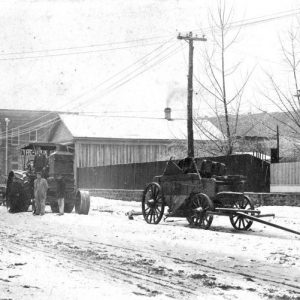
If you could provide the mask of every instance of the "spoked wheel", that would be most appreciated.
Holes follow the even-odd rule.
[[[207,215],[207,211],[212,211],[214,208],[213,202],[211,200],[207,195],[199,193],[199,194],[192,195],[190,199],[191,203],[191,211],[190,216],[186,217],[190,225],[201,228],[205,229],[209,229],[213,220],[213,216],[208,214]]]
[[[244,217],[240,216],[232,215],[234,216],[230,216],[230,221],[233,227],[238,230],[248,230],[252,225],[253,223],[254,222]],[[249,197],[245,196],[242,196],[244,197],[235,202],[233,208],[245,209],[254,210],[254,206],[253,202]],[[253,213],[250,215],[254,215]]]
[[[153,183],[148,184],[143,193],[142,204],[142,211],[145,221],[150,224],[158,224],[162,218],[164,213],[164,209],[165,205],[163,199],[160,185],[157,183],[153,182]]]

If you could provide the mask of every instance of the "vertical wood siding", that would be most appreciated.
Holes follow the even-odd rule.
[[[151,182],[154,176],[162,174],[167,162],[168,161],[155,161],[157,162],[136,163],[112,165],[93,167],[84,167],[78,168],[79,187],[85,189],[143,189],[146,183]],[[247,178],[245,189],[246,191],[255,192],[269,192],[269,170],[270,172],[269,164],[255,157],[248,155],[233,155],[210,158],[205,158],[208,159],[212,159],[219,162],[225,163],[227,168],[227,174],[238,174],[246,176]],[[204,159],[204,158],[197,158],[200,160]]]
[[[166,155],[167,151],[167,145],[159,144],[134,144],[130,145],[126,144],[93,144],[77,143],[76,163],[76,167],[90,167],[132,163],[158,161],[160,157]]]
[[[293,162],[289,163],[283,163],[271,164],[271,185],[300,185],[300,162]]]

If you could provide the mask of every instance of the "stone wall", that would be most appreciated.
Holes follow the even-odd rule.
[[[89,189],[90,195],[93,196],[103,197],[103,198],[119,200],[130,201],[141,201],[142,197],[143,190],[135,190],[115,189]]]
[[[300,207],[300,194],[292,193],[244,193],[254,200],[256,206],[296,206]],[[89,189],[91,196],[96,196],[111,199],[130,201],[141,201],[143,190],[136,190],[114,189]]]
[[[296,206],[300,207],[300,194],[296,193],[244,193],[246,194],[252,199],[254,200],[256,206]]]

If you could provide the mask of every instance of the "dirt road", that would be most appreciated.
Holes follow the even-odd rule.
[[[140,204],[92,197],[92,209],[88,216],[68,214],[61,217],[51,213],[34,217],[30,212],[19,214],[7,214],[5,207],[0,207],[0,299],[149,299],[233,299],[300,299],[300,240],[299,236],[264,226],[260,224],[254,224],[251,231],[244,233],[233,231],[227,218],[221,217],[214,219],[211,230],[206,231],[188,227],[187,222],[182,219],[174,219],[155,225],[147,225],[140,216],[131,221],[125,216],[125,212],[133,208],[138,209]],[[277,218],[271,221],[300,231],[300,208],[282,207],[262,208],[263,212],[275,212]]]

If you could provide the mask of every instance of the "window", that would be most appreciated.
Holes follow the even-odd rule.
[[[12,129],[11,138],[11,144],[14,145],[18,145],[19,143],[19,130],[18,128],[14,128]]]
[[[37,130],[32,130],[34,131],[30,131],[29,136],[29,141],[32,142],[36,142],[37,140]]]
[[[10,155],[11,169],[15,170],[19,169],[19,157],[18,152],[15,148]]]

